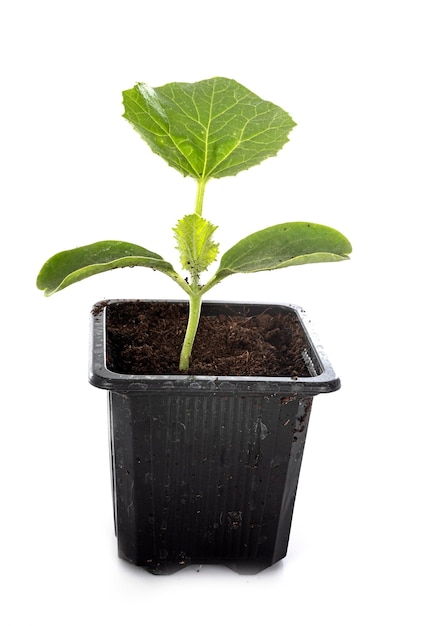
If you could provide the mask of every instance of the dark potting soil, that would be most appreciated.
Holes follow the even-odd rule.
[[[231,376],[310,376],[301,353],[308,344],[295,314],[267,309],[259,315],[231,315],[201,316],[191,358],[190,369],[184,373],[194,375]],[[107,369],[125,374],[145,374],[149,375],[182,374],[178,369],[179,357],[187,325],[188,309],[186,304],[157,302],[151,303],[134,301],[107,304]]]

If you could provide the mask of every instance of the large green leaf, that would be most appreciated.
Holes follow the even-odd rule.
[[[139,83],[132,88],[123,92],[125,112],[124,116],[154,151],[185,176],[189,175],[198,180],[234,175],[276,154],[288,140],[288,134],[295,124],[289,115],[280,107],[262,99],[232,79],[218,77],[193,83],[171,83],[154,89],[143,83]]]
[[[350,243],[341,233],[327,226],[305,222],[293,222],[276,225],[254,233],[238,242],[222,256],[218,270],[212,280],[212,286],[230,274],[239,273],[249,273],[282,268],[294,265],[346,260],[352,249]]]
[[[44,264],[37,278],[37,287],[45,292],[46,297],[74,283],[90,276],[116,268],[139,266],[149,267],[163,272],[175,278],[176,274],[172,266],[157,254],[137,245],[120,241],[103,241],[61,252],[53,256]]]

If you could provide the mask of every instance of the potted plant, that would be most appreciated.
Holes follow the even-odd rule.
[[[204,282],[200,277],[216,260],[220,249],[214,239],[216,227],[202,215],[205,186],[210,179],[234,175],[278,154],[295,123],[283,109],[262,99],[232,79],[215,78],[194,83],[171,83],[155,89],[141,83],[124,92],[124,116],[151,148],[178,171],[197,180],[195,211],[183,217],[173,229],[184,276],[158,254],[140,246],[120,241],[104,241],[61,252],[48,260],[38,274],[37,285],[48,296],[86,277],[118,267],[143,266],[165,273],[187,294],[184,301],[111,300],[95,304],[92,313],[90,383],[109,392],[112,472],[115,524],[120,556],[154,573],[171,573],[191,563],[223,563],[241,572],[262,570],[286,555],[299,472],[313,396],[336,390],[341,386],[300,307],[283,304],[204,302],[205,293],[229,275],[277,269],[295,265],[347,259],[352,246],[340,232],[326,226],[305,222],[281,223],[246,236],[224,253],[211,276]]]

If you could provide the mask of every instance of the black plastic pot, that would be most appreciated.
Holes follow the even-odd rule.
[[[256,573],[286,556],[299,474],[313,396],[337,390],[341,385],[314,336],[301,308],[289,305],[269,305],[271,309],[282,308],[298,317],[307,338],[303,356],[311,376],[292,378],[123,375],[106,369],[105,306],[96,305],[93,314],[90,383],[108,391],[111,433],[112,477],[116,532],[120,557],[157,574],[172,573],[190,564],[224,564],[241,573]],[[215,315],[222,311],[254,315],[265,310],[266,304],[227,304],[208,302],[203,305],[203,315]]]

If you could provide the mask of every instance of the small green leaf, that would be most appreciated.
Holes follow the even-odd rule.
[[[352,249],[350,242],[339,232],[327,226],[305,222],[295,222],[276,225],[254,233],[238,242],[222,256],[218,270],[212,280],[212,286],[227,276],[234,273],[249,273],[282,268],[294,265],[346,260]]]
[[[43,266],[37,278],[37,287],[45,292],[46,297],[72,284],[90,276],[113,269],[122,267],[143,266],[161,271],[175,278],[176,274],[172,266],[157,254],[137,245],[120,241],[103,241],[61,252],[50,258]]]
[[[288,140],[288,134],[295,125],[291,117],[280,107],[262,99],[232,79],[218,77],[193,83],[171,83],[154,89],[142,82],[123,92],[124,116],[154,151],[185,176],[190,176],[200,181],[232,175],[258,164],[268,157],[275,156]]]
[[[194,213],[183,217],[174,229],[176,240],[178,244],[177,248],[180,254],[180,258],[183,269],[189,271],[193,276],[197,276],[200,272],[205,271],[210,264],[216,259],[219,246],[212,241],[212,236],[217,227],[198,215]]]

